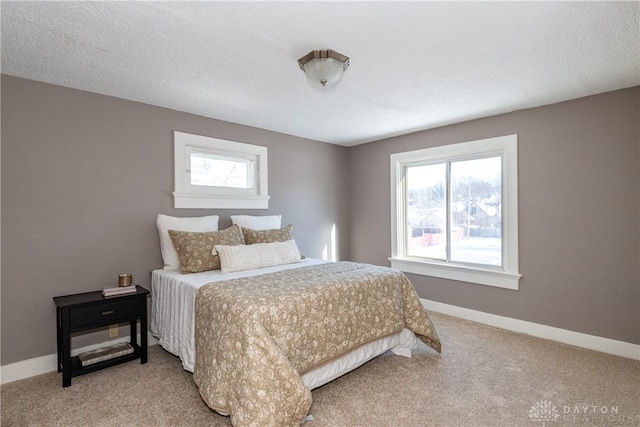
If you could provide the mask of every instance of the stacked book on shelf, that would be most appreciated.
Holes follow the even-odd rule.
[[[115,358],[133,353],[134,351],[133,347],[128,343],[121,343],[85,352],[78,355],[79,358],[83,367]]]
[[[137,289],[135,285],[129,285],[131,286],[115,287],[103,287],[102,292],[105,297],[118,296],[135,293]]]

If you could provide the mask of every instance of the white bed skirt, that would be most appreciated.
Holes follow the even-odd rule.
[[[219,270],[190,274],[160,270],[154,270],[152,274],[151,295],[151,332],[159,340],[159,344],[166,350],[180,358],[185,370],[192,372],[195,364],[194,309],[196,295],[200,287],[211,282],[258,275],[323,263],[323,260],[307,259],[301,263],[223,274]],[[323,385],[363,364],[378,355],[390,350],[396,354],[411,358],[411,351],[422,344],[411,331],[405,329],[401,332],[365,344],[330,362],[306,372],[302,377],[305,384],[310,390]]]

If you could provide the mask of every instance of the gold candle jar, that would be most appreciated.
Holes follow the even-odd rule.
[[[130,286],[132,283],[132,275],[130,274],[120,274],[118,278],[118,286],[121,287]]]

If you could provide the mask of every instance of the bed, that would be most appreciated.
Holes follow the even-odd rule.
[[[230,414],[233,425],[299,425],[311,406],[311,389],[321,386],[386,351],[409,357],[413,348],[428,345],[440,352],[438,336],[411,285],[402,273],[392,269],[348,262],[332,263],[311,259],[298,263],[223,274],[219,270],[190,274],[161,270],[152,271],[151,331],[164,349],[181,358],[184,369],[191,372],[205,402],[218,412]]]
[[[152,291],[151,330],[165,349],[181,358],[184,369],[190,371],[202,397],[210,408],[230,416],[233,426],[298,426],[311,407],[311,389],[321,386],[386,351],[410,357],[412,349],[425,344],[440,352],[440,342],[432,323],[405,275],[393,269],[349,262],[328,262],[303,258],[295,242],[293,225],[281,226],[282,215],[253,216],[247,215],[231,215],[231,227],[219,231],[217,215],[187,218],[158,214],[156,221],[164,267],[152,272]]]

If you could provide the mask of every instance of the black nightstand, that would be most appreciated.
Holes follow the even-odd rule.
[[[147,296],[150,291],[138,285],[136,292],[130,294],[105,298],[101,291],[53,297],[56,308],[57,350],[58,372],[63,372],[63,387],[71,386],[71,377],[91,372],[120,363],[141,358],[141,364],[147,363]],[[117,323],[130,322],[130,344],[134,349],[134,353],[83,367],[78,357],[71,357],[71,333]],[[137,320],[140,320],[140,328],[141,344],[137,344]]]

